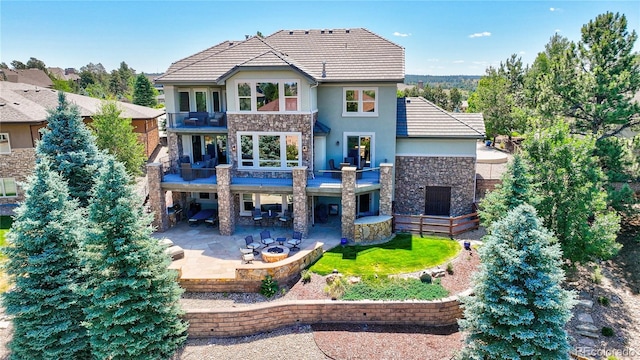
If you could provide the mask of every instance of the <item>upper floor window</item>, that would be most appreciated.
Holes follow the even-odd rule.
[[[285,169],[301,165],[301,150],[300,152],[301,137],[300,133],[246,132],[238,132],[239,153],[238,151],[238,169]]]
[[[17,195],[17,188],[16,184],[15,179],[11,178],[0,178],[0,197],[16,197]]]
[[[215,89],[207,89],[203,88],[201,89],[183,90],[178,92],[179,108],[179,112],[189,112],[193,111],[202,112],[209,112],[209,113],[221,111],[220,98],[220,92]]]
[[[378,116],[377,88],[343,88],[343,98],[344,102],[343,107],[343,116]]]
[[[242,81],[237,83],[237,89],[238,111],[267,111],[271,112],[292,111],[298,111],[299,107],[298,86],[298,82],[285,80],[281,82],[269,81]]]
[[[190,108],[189,92],[184,91],[180,91],[179,94],[179,111],[182,112],[187,112],[191,111]]]
[[[0,133],[0,154],[7,154],[11,153],[11,148],[9,138],[9,134],[7,133]]]

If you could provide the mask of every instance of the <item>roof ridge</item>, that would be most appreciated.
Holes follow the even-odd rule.
[[[394,45],[399,48],[401,48],[404,52],[404,47],[382,36],[378,34],[373,32],[370,30],[366,28],[358,28],[356,29],[361,29],[377,37]]]
[[[485,135],[464,121],[456,117],[451,113],[443,109],[437,105],[432,102],[421,96],[417,97],[432,105],[441,112],[445,114],[455,120],[472,130],[479,134],[480,135]]]
[[[250,39],[240,40],[237,42],[229,40],[225,40],[219,43],[208,48],[191,55],[183,58],[172,63],[172,65],[196,56],[225,43],[230,43],[229,46],[209,55],[202,58],[186,64],[171,71],[166,72],[156,79],[160,79],[166,75],[174,73],[187,67],[205,60],[215,55],[217,55],[229,49],[237,46],[242,43],[243,43]]]

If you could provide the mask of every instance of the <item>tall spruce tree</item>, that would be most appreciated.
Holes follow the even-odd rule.
[[[94,182],[95,174],[101,160],[101,156],[89,129],[84,124],[76,106],[69,104],[64,93],[60,92],[58,106],[49,112],[47,129],[43,130],[41,139],[38,143],[36,150],[38,154],[37,162],[46,157],[52,169],[60,173],[67,182],[70,196],[79,200],[81,206],[86,206]]]
[[[91,302],[85,311],[93,357],[100,359],[168,359],[185,340],[187,324],[180,319],[182,312],[178,301],[182,292],[176,281],[176,273],[168,268],[170,261],[156,239],[151,237],[150,217],[144,214],[135,195],[123,166],[109,156],[100,172],[89,208],[89,216],[91,231],[87,241],[86,271],[90,274],[86,290]]]
[[[501,177],[502,183],[497,186],[497,189],[486,195],[481,201],[479,205],[479,216],[484,227],[489,229],[493,223],[503,217],[506,212],[517,207],[525,203],[534,204],[538,202],[532,191],[532,186],[529,177],[529,168],[525,160],[519,154],[515,154],[512,160],[507,166],[507,170]]]
[[[13,316],[14,331],[10,346],[12,359],[89,359],[87,329],[82,325],[84,301],[77,291],[81,277],[79,254],[79,244],[84,223],[75,200],[70,200],[66,183],[59,174],[50,170],[48,161],[44,158],[37,165],[25,188],[25,200],[16,211],[15,219],[8,237],[9,245],[3,251],[9,256],[5,269],[16,285],[2,297],[7,314]]]
[[[542,226],[532,205],[524,204],[512,210],[501,220],[494,223],[492,231],[479,251],[482,260],[480,271],[474,278],[474,296],[464,299],[464,319],[459,321],[462,330],[467,332],[466,345],[462,353],[462,359],[490,360],[495,359],[567,359],[570,347],[564,326],[571,316],[570,310],[573,305],[573,294],[561,288],[560,284],[564,278],[562,267],[560,246],[553,243],[551,234]]]
[[[157,105],[154,88],[150,80],[142,73],[137,76],[134,84],[133,103],[139,105],[153,107]]]

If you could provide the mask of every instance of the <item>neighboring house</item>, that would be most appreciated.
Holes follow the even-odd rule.
[[[42,70],[33,68],[33,69],[14,70],[6,69],[0,69],[0,80],[15,83],[29,84],[37,86],[43,88],[49,88],[53,87],[53,82],[46,73]]]
[[[61,80],[70,80],[75,82],[79,82],[80,78],[75,72],[75,69],[71,68],[61,69],[63,68],[55,67],[49,67],[48,70],[50,74]]]
[[[398,115],[397,84],[404,81],[404,49],[364,28],[349,29],[279,31],[265,38],[251,37],[241,41],[226,41],[174,63],[155,82],[164,86],[167,114],[168,159],[157,178],[149,175],[152,208],[156,213],[156,226],[162,231],[170,225],[165,200],[167,192],[171,192],[174,202],[187,207],[194,202],[201,203],[200,207],[217,209],[221,235],[231,235],[238,224],[253,224],[252,213],[253,209],[287,211],[293,215],[293,229],[307,233],[312,224],[326,219],[326,209],[340,215],[343,237],[354,238],[353,223],[357,217],[376,214],[391,215],[393,201],[402,205],[398,210],[424,213],[424,189],[421,209],[404,205],[418,198],[403,181],[401,171],[432,171],[427,167],[439,165],[430,159],[444,159],[445,166],[438,169],[438,174],[419,181],[425,186],[452,187],[451,215],[472,211],[475,147],[467,144],[483,137],[484,127],[464,126],[465,121],[430,104],[441,113],[434,123],[442,128],[455,125],[451,134],[415,132],[412,126],[429,119],[406,117],[411,126],[403,128],[396,126]],[[395,181],[404,185],[394,196],[394,163],[403,165],[395,169]],[[404,161],[410,157],[424,162],[419,166]],[[483,122],[480,114],[470,120]],[[404,131],[396,140],[396,129]],[[452,182],[447,173],[458,179]]]
[[[22,200],[22,191],[16,184],[25,180],[31,173],[35,164],[35,149],[36,143],[40,138],[39,130],[47,126],[47,109],[54,109],[58,103],[58,90],[46,89],[27,84],[19,84],[0,81],[0,204],[13,204]],[[147,156],[152,154],[159,142],[157,119],[165,111],[126,103],[118,102],[119,108],[123,110],[122,116],[130,118],[140,141],[144,143]],[[101,100],[81,95],[66,93],[68,101],[77,105],[81,115],[86,122],[91,122],[91,116],[98,111],[102,104]]]

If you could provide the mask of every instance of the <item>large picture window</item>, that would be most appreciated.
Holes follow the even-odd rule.
[[[238,164],[240,169],[284,169],[301,165],[301,155],[301,133],[288,133],[254,132],[250,133],[242,132],[238,132],[238,142],[240,145]]]
[[[0,154],[10,154],[11,152],[11,147],[10,143],[9,134],[7,133],[0,133]]]
[[[237,103],[239,111],[258,112],[286,112],[299,110],[298,81],[285,80],[283,81],[242,81],[237,83]]]
[[[0,178],[0,197],[16,197],[17,195],[17,186],[14,178]]]
[[[344,104],[343,105],[343,116],[378,116],[377,88],[344,88],[343,95]]]

